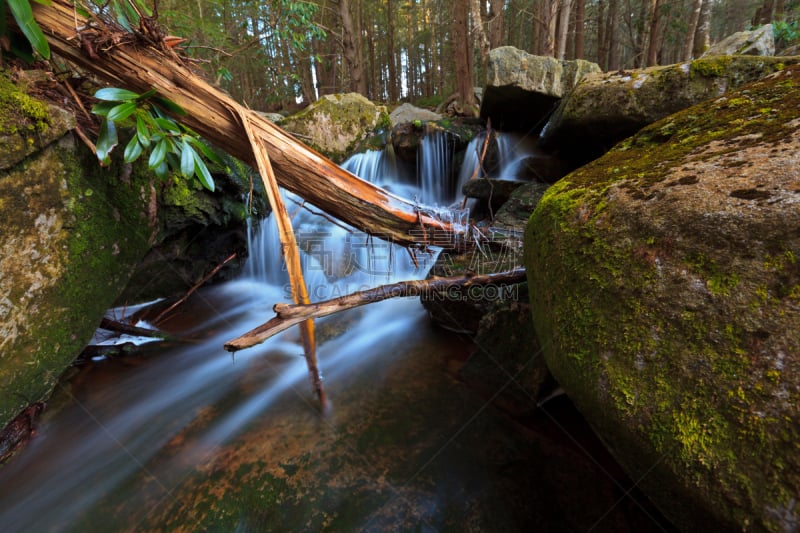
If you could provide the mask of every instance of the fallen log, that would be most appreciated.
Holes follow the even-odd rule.
[[[114,24],[95,19],[87,20],[76,11],[71,0],[54,0],[46,5],[31,3],[35,20],[46,36],[52,50],[60,56],[114,85],[140,92],[154,89],[186,110],[187,115],[176,118],[224,151],[256,167],[257,161],[241,120],[240,106],[221,90],[211,85],[185,65],[167,45],[144,35],[136,44],[113,38],[121,32]],[[251,127],[269,152],[279,184],[321,209],[360,230],[380,238],[406,245],[432,244],[446,248],[456,248],[462,244],[463,227],[442,219],[436,212],[399,197],[354,176],[253,111],[247,111]]]
[[[270,320],[237,338],[225,343],[224,348],[232,352],[252,347],[293,326],[311,318],[319,318],[356,307],[396,297],[417,297],[423,295],[440,295],[457,288],[462,295],[472,287],[494,284],[499,285],[508,285],[525,281],[525,268],[518,268],[510,271],[482,275],[462,276],[397,282],[350,294],[341,297],[312,304],[292,304],[278,303],[272,309],[277,315]]]

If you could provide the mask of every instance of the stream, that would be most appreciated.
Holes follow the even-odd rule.
[[[224,343],[269,319],[275,302],[288,301],[285,270],[275,258],[279,247],[273,224],[268,220],[251,228],[249,261],[240,279],[201,289],[171,315],[163,327],[178,340],[143,344],[135,356],[101,359],[74,369],[60,384],[28,447],[0,471],[0,530],[7,532],[92,531],[612,531],[671,530],[669,525],[626,478],[567,399],[562,395],[539,407],[531,397],[529,410],[513,417],[495,407],[492,396],[477,392],[461,380],[459,371],[476,347],[470,338],[434,328],[417,298],[397,298],[317,320],[319,362],[331,408],[322,414],[312,393],[296,327],[258,346],[232,355],[221,349]],[[294,219],[313,301],[401,279],[422,279],[435,258],[435,253],[418,255],[416,265],[405,251],[334,225],[305,211]],[[363,176],[381,175],[385,185],[405,193],[432,189],[446,204],[455,192],[393,179],[380,155],[373,153],[348,163]],[[111,314],[136,311],[115,309]]]

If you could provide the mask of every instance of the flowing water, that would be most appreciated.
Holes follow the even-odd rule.
[[[532,405],[526,423],[509,419],[458,380],[456,371],[473,348],[471,340],[433,329],[417,299],[394,299],[318,320],[319,359],[331,405],[330,413],[321,416],[311,392],[298,334],[294,329],[233,356],[223,351],[223,343],[269,319],[273,303],[290,300],[273,225],[268,222],[251,228],[249,262],[241,279],[200,290],[164,324],[179,340],[145,344],[137,357],[106,360],[84,366],[59,386],[37,434],[22,453],[0,470],[0,530],[8,532],[73,531],[335,531],[450,530],[527,531],[600,530],[628,531],[652,525],[646,505],[630,498],[629,489],[607,465],[608,458],[567,405],[553,415]],[[422,278],[435,256],[418,256],[416,265],[405,251],[347,230],[302,210],[294,218],[312,299],[320,300],[398,279]],[[398,183],[385,156],[374,152],[349,162],[352,168],[405,191],[411,186]],[[456,193],[442,188],[433,193],[422,188],[417,195],[439,194],[426,201],[446,203]]]

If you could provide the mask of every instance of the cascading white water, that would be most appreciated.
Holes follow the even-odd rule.
[[[257,391],[228,410],[224,417],[209,424],[191,445],[185,446],[168,468],[180,472],[196,459],[235,435],[288,391],[296,389],[308,394],[307,371],[296,332],[288,331],[259,346],[236,354],[235,359],[221,351],[224,343],[269,319],[273,303],[291,301],[287,274],[282,261],[279,238],[272,219],[250,225],[248,241],[250,256],[240,279],[201,291],[200,305],[208,305],[192,330],[181,333],[187,336],[202,335],[202,343],[180,346],[148,367],[127,373],[105,393],[85,398],[73,410],[77,419],[45,428],[18,460],[0,470],[0,521],[8,531],[42,531],[69,524],[106,495],[130,480],[148,462],[158,456],[171,440],[195,420],[201,410],[235,394],[250,371],[266,358],[276,362]],[[416,266],[404,249],[333,223],[292,202],[293,194],[284,192],[301,252],[310,297],[317,302],[400,279],[423,278],[436,254],[418,254]],[[335,377],[349,367],[354,354],[362,363],[380,355],[394,340],[403,338],[424,313],[415,299],[398,299],[371,305],[368,313],[353,312],[346,331],[339,339],[321,345],[317,352],[325,377]],[[366,178],[390,184],[396,179],[379,153],[367,153],[345,164]],[[124,412],[114,412],[105,405],[130,405]],[[60,438],[70,439],[70,449],[61,449]],[[49,435],[63,435],[53,440]]]
[[[474,176],[478,177],[482,177],[480,172],[476,175],[475,171],[477,170],[480,164],[480,152],[483,146],[486,134],[485,132],[481,132],[470,141],[464,154],[464,158],[460,169],[457,186],[457,192],[461,195],[461,190],[464,184]]]
[[[456,191],[452,190],[450,179],[452,166],[453,150],[448,138],[450,134],[441,130],[434,130],[428,132],[420,141],[418,157],[418,184],[421,190],[421,202],[430,205],[447,205],[455,199]]]
[[[527,158],[534,154],[528,139],[515,134],[505,133],[499,133],[496,137],[496,142],[498,153],[498,171],[496,176],[492,176],[498,179],[515,180],[519,179],[519,173],[520,167]]]

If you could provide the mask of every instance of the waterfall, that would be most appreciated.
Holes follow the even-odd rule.
[[[453,150],[449,141],[447,132],[440,130],[431,130],[420,141],[417,164],[418,184],[421,190],[421,202],[430,205],[446,205],[454,201],[457,192],[452,190],[450,177],[452,164]]]
[[[533,150],[527,137],[522,137],[518,135],[506,133],[499,133],[496,137],[496,143],[498,154],[498,173],[495,177],[499,179],[511,180],[515,180],[519,179],[519,172],[520,168],[526,159],[533,155]]]
[[[342,222],[335,223],[317,214],[321,211],[287,191],[281,191],[292,218],[294,232],[300,249],[305,280],[312,301],[319,301],[362,290],[401,279],[417,279],[424,276],[435,259],[435,252],[417,253],[413,259],[405,249],[351,228]],[[248,248],[250,252],[244,274],[249,279],[282,287],[284,294],[290,295],[288,274],[280,253],[281,247],[277,227],[270,216],[258,222],[248,221]],[[424,196],[417,187],[402,183],[391,153],[384,150],[356,154],[343,163],[342,167],[363,179],[410,199]],[[464,212],[450,213],[443,210],[442,215],[466,224]]]
[[[480,154],[485,140],[486,132],[481,132],[470,141],[465,152],[463,161],[460,170],[457,185],[457,193],[460,195],[464,184],[472,178],[476,170],[480,164]],[[478,177],[482,177],[479,172]]]
[[[371,150],[351,156],[350,158],[341,165],[344,169],[364,179],[382,187],[388,185],[398,182],[398,173],[394,159],[393,154],[388,148],[384,150]]]

